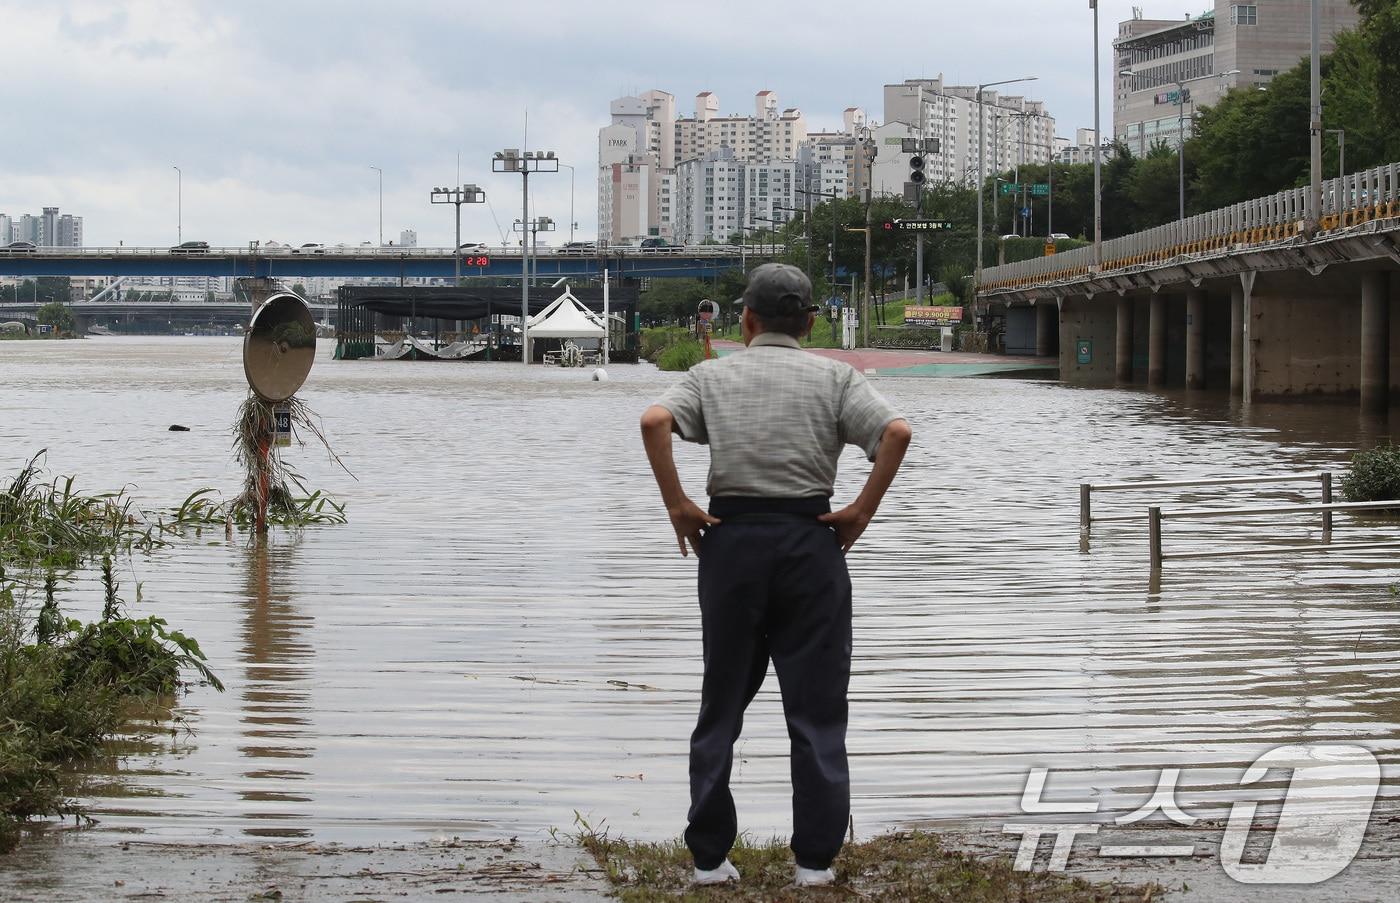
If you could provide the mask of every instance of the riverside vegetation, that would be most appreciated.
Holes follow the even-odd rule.
[[[143,721],[153,724],[166,714],[171,699],[194,681],[223,689],[195,638],[169,626],[161,617],[131,615],[119,593],[115,561],[138,552],[152,552],[217,523],[229,532],[249,519],[242,506],[220,504],[209,489],[193,493],[180,507],[151,516],[140,510],[126,493],[85,494],[76,490],[73,477],[46,479],[40,465],[41,451],[0,490],[0,852],[14,846],[26,824],[35,819],[82,815],[81,806],[71,798],[71,768],[102,754],[106,741]],[[60,587],[79,569],[97,563],[103,592],[102,617],[87,624],[65,616],[60,606]],[[344,507],[315,492],[276,509],[276,522],[289,527],[345,522]],[[133,604],[143,602],[139,583]]]
[[[786,843],[776,839],[759,843],[742,835],[729,856],[743,878],[737,885],[699,888],[689,886],[693,864],[684,842],[640,843],[614,838],[579,819],[580,830],[573,837],[598,863],[618,898],[626,903],[652,903],[656,901],[784,901],[860,899],[888,903],[943,901],[962,903],[1004,903],[1033,900],[1054,903],[1147,903],[1160,897],[1161,886],[1088,881],[1043,871],[1015,871],[1009,858],[984,859],[944,847],[936,834],[920,831],[889,833],[867,841],[847,843],[833,865],[837,883],[828,888],[796,888],[791,885],[794,862]]]

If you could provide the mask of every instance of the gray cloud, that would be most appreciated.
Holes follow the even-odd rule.
[[[0,0],[12,71],[46,73],[6,97],[6,145],[0,148],[0,213],[28,212],[50,204],[85,216],[88,244],[164,244],[175,240],[176,164],[184,171],[184,235],[230,245],[256,240],[355,242],[376,238],[378,227],[377,165],[383,168],[385,238],[416,227],[422,243],[448,244],[452,237],[451,208],[428,205],[429,188],[454,181],[460,151],[462,179],[487,188],[493,209],[464,208],[463,238],[495,240],[519,213],[519,179],[489,172],[492,151],[521,145],[528,108],[530,145],[554,150],[575,168],[574,203],[582,235],[594,230],[596,130],[606,123],[609,99],[650,87],[669,90],[685,113],[699,90],[716,91],[724,112],[749,112],[758,89],[776,90],[783,106],[801,107],[813,128],[834,127],[846,106],[861,106],[879,120],[883,84],[937,73],[963,83],[1033,74],[1042,78],[1028,94],[1047,101],[1063,135],[1091,123],[1091,27],[1083,0],[927,0],[923,3],[767,2],[529,2],[242,2],[238,4],[132,0],[115,13],[104,3],[32,4]],[[535,211],[568,222],[569,172],[532,180]],[[1103,0],[1102,31],[1106,42],[1130,9],[1129,0]],[[1113,66],[1105,43],[1104,71]]]

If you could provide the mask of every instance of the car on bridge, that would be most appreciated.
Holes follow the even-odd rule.
[[[489,250],[488,244],[479,242],[466,242],[458,245],[458,250],[473,253],[483,253]]]
[[[20,254],[35,253],[37,250],[37,245],[33,242],[20,240],[11,242],[0,248],[0,253],[11,254]]]
[[[658,249],[670,247],[669,243],[665,239],[657,237],[651,237],[643,240],[639,247],[643,249]]]
[[[309,242],[304,244],[299,247],[294,249],[292,253],[311,254],[323,254],[327,251],[325,245],[322,243]]]
[[[210,247],[208,242],[195,240],[183,242],[170,248],[170,253],[175,254],[188,254],[207,253]]]
[[[589,241],[572,241],[564,244],[560,249],[560,253],[566,255],[587,255],[596,253],[597,249],[597,242]]]

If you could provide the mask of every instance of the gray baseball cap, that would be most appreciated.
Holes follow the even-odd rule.
[[[780,317],[815,311],[819,309],[812,301],[812,285],[805,273],[797,267],[782,263],[767,263],[757,267],[750,272],[742,298],[735,302],[751,308],[759,317]]]

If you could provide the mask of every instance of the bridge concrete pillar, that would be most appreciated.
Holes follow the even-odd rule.
[[[1149,302],[1149,328],[1148,383],[1153,386],[1161,386],[1165,384],[1166,378],[1167,348],[1167,297],[1159,292],[1152,295]]]
[[[1244,291],[1242,286],[1234,286],[1231,291],[1229,360],[1230,364],[1230,393],[1232,397],[1241,396],[1243,389]]]
[[[255,313],[258,309],[277,289],[277,283],[272,279],[260,277],[242,277],[236,280],[239,289],[243,291],[250,300],[251,308],[250,313]]]
[[[1186,388],[1191,389],[1205,389],[1205,309],[1206,293],[1199,289],[1190,289],[1187,294],[1186,315]]]
[[[1052,301],[1045,299],[1041,299],[1034,305],[1036,328],[1036,355],[1040,357],[1054,356],[1057,352],[1059,327],[1058,306]]]
[[[1120,382],[1127,383],[1132,382],[1133,372],[1133,300],[1125,296],[1120,296],[1117,301],[1116,321],[1115,368],[1116,379]]]
[[[1386,272],[1369,272],[1362,275],[1361,347],[1360,392],[1362,409],[1371,412],[1385,412],[1389,405],[1390,319],[1390,274]]]

